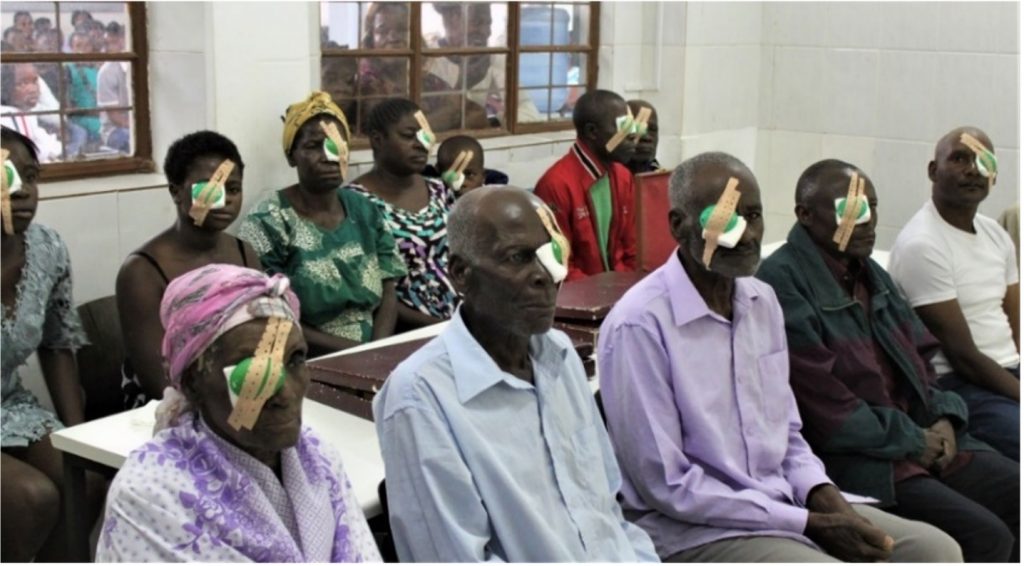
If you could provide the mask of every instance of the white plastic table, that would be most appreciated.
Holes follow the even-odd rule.
[[[145,406],[51,433],[53,446],[64,453],[65,499],[64,511],[68,519],[69,541],[73,555],[80,561],[88,561],[88,540],[82,535],[89,526],[83,524],[84,494],[84,474],[87,469],[119,469],[132,451],[151,439],[157,400]],[[303,421],[336,449],[365,515],[369,518],[381,513],[381,508],[377,489],[384,476],[384,466],[373,422],[307,399],[303,403]],[[436,336],[446,326],[446,322],[408,332],[325,356],[318,359],[341,356],[413,340]]]

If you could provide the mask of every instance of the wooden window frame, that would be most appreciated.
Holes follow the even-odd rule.
[[[152,144],[149,101],[148,66],[148,39],[146,33],[146,2],[127,1],[125,5],[128,14],[130,26],[125,29],[131,33],[131,50],[120,53],[38,53],[12,52],[3,54],[2,64],[27,63],[53,63],[60,64],[79,61],[127,61],[132,63],[131,81],[134,123],[135,155],[116,158],[50,163],[41,164],[40,181],[68,180],[131,173],[148,173],[156,170],[152,155]],[[59,21],[61,10],[61,1],[54,2],[55,18]],[[65,112],[62,105],[60,115],[75,113]]]
[[[573,130],[572,119],[521,123],[508,117],[518,117],[519,65],[520,53],[550,53],[565,52],[587,54],[586,81],[580,86],[589,91],[596,89],[599,68],[598,61],[600,42],[600,2],[594,1],[585,3],[589,7],[588,40],[586,44],[574,45],[520,45],[521,2],[507,1],[507,45],[503,47],[465,48],[427,48],[423,45],[422,26],[423,2],[411,1],[406,3],[409,8],[410,47],[403,49],[379,49],[358,47],[354,49],[326,48],[321,44],[319,67],[322,79],[323,59],[343,58],[356,59],[363,57],[407,57],[410,63],[408,97],[421,104],[424,58],[430,56],[483,54],[489,53],[506,55],[505,108],[505,122],[502,127],[450,130],[437,134],[441,140],[457,135],[471,135],[477,138],[482,138]],[[366,136],[356,136],[353,140],[353,149],[366,149],[370,147]],[[551,5],[583,3],[548,1],[529,3]],[[321,2],[326,3],[349,3],[357,0],[344,0],[340,2]],[[547,89],[565,86],[547,84]],[[360,9],[359,19],[364,17]],[[362,20],[358,29],[362,31]]]

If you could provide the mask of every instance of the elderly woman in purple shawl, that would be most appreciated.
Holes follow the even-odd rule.
[[[283,275],[268,277],[256,270],[216,263],[186,273],[170,283],[161,302],[160,317],[166,331],[161,347],[170,383],[158,408],[155,438],[131,454],[115,478],[107,500],[106,519],[96,553],[96,561],[313,562],[381,561],[378,549],[340,462],[314,433],[301,425],[302,402],[310,378],[304,361],[307,347],[298,323],[299,303]]]

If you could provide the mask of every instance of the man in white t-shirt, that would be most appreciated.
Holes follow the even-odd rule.
[[[989,195],[989,180],[985,160],[961,140],[964,133],[971,135],[991,152],[995,152],[988,136],[978,128],[964,127],[951,131],[937,142],[934,158],[927,167],[933,185],[932,197],[901,231],[891,252],[889,271],[926,326],[942,342],[942,353],[933,359],[940,387],[958,392],[969,405],[969,432],[1019,462],[1019,278],[1013,241],[997,222],[978,213],[979,204]]]

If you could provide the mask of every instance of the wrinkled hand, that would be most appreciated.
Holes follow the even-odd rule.
[[[941,418],[932,425],[928,430],[939,437],[942,449],[942,453],[937,457],[933,463],[933,467],[940,471],[944,470],[952,461],[955,457],[958,451],[955,432],[951,423],[947,418]]]
[[[861,516],[854,512],[830,513],[822,513],[810,512],[804,534],[820,546],[829,554],[843,561],[852,562],[884,561],[890,558],[894,542],[890,536]]]
[[[925,468],[930,469],[934,466],[936,461],[945,454],[945,449],[943,445],[943,436],[930,428],[922,429],[925,442],[925,448],[915,461]]]

